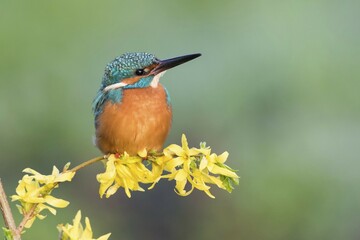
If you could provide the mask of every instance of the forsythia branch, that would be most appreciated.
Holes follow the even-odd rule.
[[[3,187],[1,179],[0,180],[0,206],[4,220],[6,226],[9,231],[10,229],[10,232],[14,240],[20,240],[20,232],[17,231],[16,225],[12,214],[11,209],[7,200],[7,195],[6,197],[5,191]]]
[[[112,154],[107,157],[105,172],[97,175],[97,179],[100,184],[99,193],[101,197],[106,196],[107,198],[116,193],[119,188],[124,188],[126,194],[130,199],[131,195],[131,191],[145,191],[140,184],[153,184],[147,189],[151,189],[162,179],[175,180],[176,184],[174,189],[177,194],[181,196],[187,196],[195,189],[203,191],[211,198],[215,198],[210,191],[210,184],[214,185],[229,192],[233,191],[233,185],[237,185],[239,177],[234,170],[224,164],[229,154],[226,152],[220,155],[211,152],[211,150],[205,143],[201,143],[199,148],[189,148],[186,137],[183,133],[182,138],[182,146],[172,144],[164,149],[162,154],[148,152],[145,150],[138,152],[138,156],[129,156],[126,152],[122,155],[118,156],[116,154]]]
[[[100,184],[99,191],[100,197],[106,196],[107,198],[116,193],[119,188],[124,188],[126,195],[131,198],[131,191],[145,191],[141,184],[152,184],[147,189],[152,189],[162,178],[176,181],[174,191],[181,196],[187,196],[195,189],[202,191],[210,197],[215,198],[210,191],[211,185],[231,192],[239,182],[239,177],[234,170],[225,164],[229,154],[225,152],[219,155],[211,152],[211,148],[200,142],[200,148],[189,148],[186,137],[183,133],[180,145],[172,144],[160,152],[148,152],[144,149],[138,152],[136,156],[131,156],[126,153],[96,157],[69,169],[70,163],[66,164],[61,172],[54,166],[51,175],[44,175],[28,167],[22,171],[26,173],[20,181],[16,189],[16,195],[11,196],[12,200],[21,203],[17,206],[23,218],[20,224],[16,227],[7,199],[0,180],[0,198],[1,208],[5,221],[6,227],[4,231],[7,240],[19,240],[24,228],[30,228],[36,218],[43,219],[47,216],[41,214],[42,210],[47,210],[55,216],[57,208],[63,208],[68,206],[69,202],[51,195],[53,190],[58,187],[61,182],[71,182],[77,171],[99,161],[103,161],[105,165],[105,172],[97,174],[97,179]],[[81,214],[79,210],[72,224],[58,225],[61,240],[79,239],[84,240],[93,240],[89,219],[85,217],[85,229],[80,222]],[[102,235],[98,240],[107,240],[110,234]]]
[[[17,188],[18,195],[12,196],[13,201],[18,200],[22,204],[17,206],[21,214],[23,214],[23,218],[18,226],[16,227],[11,210],[8,203],[6,195],[0,180],[0,202],[2,213],[7,229],[10,230],[11,235],[9,239],[19,240],[24,228],[30,228],[36,217],[42,219],[46,216],[40,215],[40,212],[45,209],[48,209],[51,213],[56,214],[56,210],[44,204],[44,202],[56,207],[66,207],[69,203],[60,199],[53,198],[50,194],[53,189],[57,187],[60,182],[67,181],[71,181],[72,177],[74,176],[75,172],[87,166],[104,159],[104,156],[100,157],[96,157],[78,165],[70,170],[68,170],[69,164],[66,165],[60,174],[55,166],[52,175],[46,176],[28,168],[23,171],[27,173],[33,174],[34,176],[25,175],[22,180],[19,181],[19,185]],[[41,183],[44,185],[40,187]]]

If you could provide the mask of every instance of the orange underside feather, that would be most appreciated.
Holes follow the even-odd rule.
[[[172,111],[166,100],[166,94],[164,88],[159,84],[157,88],[147,87],[148,88],[128,89],[123,90],[123,95],[121,103],[113,103],[109,100],[105,105],[102,113],[98,119],[98,125],[96,131],[96,143],[100,150],[105,153],[122,153],[125,151],[130,154],[135,154],[139,151],[144,149],[148,150],[161,150],[171,127]]]

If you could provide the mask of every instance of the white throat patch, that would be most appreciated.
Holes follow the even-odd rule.
[[[108,86],[105,87],[103,91],[106,92],[113,89],[117,89],[125,86],[128,85],[128,84],[120,82],[118,83],[112,84]]]
[[[150,86],[153,88],[157,88],[158,86],[159,81],[161,77],[165,74],[166,71],[164,71],[154,76],[153,80],[151,81]]]

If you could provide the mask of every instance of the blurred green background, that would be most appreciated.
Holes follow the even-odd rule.
[[[360,120],[360,64],[360,1],[346,1],[163,1],[10,1],[0,0],[0,174],[9,195],[13,194],[22,169],[29,166],[43,173],[50,173],[53,164],[61,168],[68,160],[74,165],[101,154],[91,143],[94,131],[91,103],[99,86],[105,65],[123,52],[147,51],[163,59],[185,54],[200,52],[203,57],[170,71],[161,79],[171,94],[174,112],[173,127],[166,144],[180,142],[181,133],[186,133],[191,145],[196,146],[204,140],[218,153],[230,151],[228,164],[239,171],[241,185],[231,194],[214,188],[215,200],[209,198],[203,193],[197,191],[184,199],[173,192],[174,183],[163,181],[153,190],[142,193],[135,192],[129,200],[122,190],[109,199],[99,199],[95,175],[103,170],[100,163],[80,172],[71,184],[65,184],[53,194],[72,202],[68,208],[58,211],[57,218],[51,215],[44,221],[37,221],[32,229],[25,234],[23,239],[57,239],[57,223],[70,222],[78,209],[82,209],[83,215],[90,217],[96,237],[112,231],[112,239],[354,239],[360,239]]]

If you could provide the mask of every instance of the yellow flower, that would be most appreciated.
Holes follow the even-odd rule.
[[[89,219],[86,216],[85,221],[85,228],[84,230],[83,226],[80,221],[81,219],[81,211],[79,210],[76,215],[73,221],[73,225],[67,224],[65,226],[62,224],[58,225],[58,229],[60,233],[60,240],[106,240],[110,237],[111,233],[109,233],[100,237],[96,239],[93,238],[93,234]]]
[[[52,190],[57,187],[59,182],[71,181],[76,172],[66,172],[69,165],[67,164],[64,168],[65,172],[60,172],[54,165],[53,170],[51,175],[43,175],[32,169],[28,168],[24,169],[23,172],[28,173],[20,180],[18,185],[16,189],[16,195],[11,196],[12,201],[18,201],[22,204],[17,206],[20,212],[20,213],[24,215],[30,211],[36,206],[33,217],[26,223],[25,227],[27,228],[31,227],[32,224],[36,217],[40,219],[46,218],[45,216],[40,214],[41,211],[45,209],[49,210],[52,214],[56,215],[56,209],[52,207],[63,208],[67,206],[70,202],[60,199],[56,198],[50,195]]]
[[[121,187],[123,187],[127,196],[130,198],[131,196],[131,191],[145,191],[140,185],[140,183],[153,183],[158,182],[162,173],[162,167],[158,164],[156,162],[152,162],[152,166],[151,170],[146,167],[143,162],[143,157],[147,155],[147,153],[142,151],[141,153],[142,157],[138,156],[130,156],[126,153],[119,158],[116,158],[114,154],[111,154],[107,159],[105,172],[97,175],[97,179],[100,184],[99,193],[101,198],[104,194],[107,198],[115,193]]]
[[[224,164],[229,154],[225,152],[219,156],[211,152],[211,148],[205,147],[205,143],[200,144],[200,148],[189,148],[186,137],[183,133],[182,138],[182,146],[172,144],[163,150],[163,153],[148,153],[145,149],[138,152],[137,156],[130,156],[126,153],[119,158],[114,155],[109,155],[106,163],[105,172],[97,175],[97,179],[100,184],[99,193],[101,197],[106,196],[107,198],[116,193],[119,188],[124,188],[126,195],[131,198],[131,191],[144,191],[140,184],[153,183],[148,189],[152,189],[157,184],[159,180],[163,178],[176,181],[175,192],[182,196],[188,196],[195,188],[205,192],[209,197],[215,198],[210,192],[210,184],[213,184],[221,188],[231,192],[234,184],[238,184],[238,177],[234,170]],[[144,158],[148,163],[147,167],[144,164]],[[168,172],[168,174],[162,175],[164,171]]]
[[[223,183],[224,181],[220,178],[228,178],[235,179],[239,178],[234,171],[223,164],[227,160],[228,153],[226,152],[219,156],[215,154],[210,154],[212,149],[203,147],[199,149],[195,148],[190,149],[185,135],[183,133],[182,138],[182,146],[180,146],[173,144],[166,148],[164,151],[165,156],[172,157],[174,158],[172,160],[167,162],[164,168],[171,173],[162,177],[176,181],[175,192],[182,196],[188,196],[195,188],[205,192],[209,197],[214,198],[214,196],[209,192],[210,186],[206,184],[214,184],[223,189],[228,189]],[[189,182],[191,186],[189,190],[184,190]],[[209,175],[212,174],[217,174],[220,176]]]

